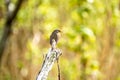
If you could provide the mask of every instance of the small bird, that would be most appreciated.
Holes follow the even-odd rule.
[[[57,29],[55,30],[54,30],[50,36],[50,45],[52,46],[52,50],[56,48],[55,47],[59,39],[59,34],[61,31]]]

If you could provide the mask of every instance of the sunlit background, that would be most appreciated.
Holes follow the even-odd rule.
[[[61,76],[61,80],[120,80],[120,0],[24,0],[15,20],[12,25],[12,33],[7,42],[2,59],[2,63],[0,71],[0,80],[35,80],[36,77],[41,68],[43,60],[45,55],[48,51],[50,47],[49,41],[49,37],[51,33],[54,29],[59,29],[62,31],[60,40],[59,41],[57,47],[62,50],[62,55],[59,60],[60,64]],[[6,11],[5,4],[4,0],[0,0],[0,38],[1,38],[6,17]],[[58,70],[57,72],[57,67],[56,63],[55,63],[48,75],[48,80],[57,80]],[[9,8],[14,9],[17,0],[11,0],[11,4]]]

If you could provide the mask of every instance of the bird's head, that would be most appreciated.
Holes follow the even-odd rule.
[[[54,30],[52,34],[56,34],[59,39],[61,36],[61,30],[55,29],[57,30]]]
[[[53,31],[53,33],[57,33],[61,32],[61,31],[57,29]]]

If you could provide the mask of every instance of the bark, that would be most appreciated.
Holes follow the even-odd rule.
[[[36,79],[37,80],[46,80],[49,72],[52,68],[52,67],[56,60],[58,60],[59,56],[62,54],[60,50],[58,49],[52,50],[50,49],[47,54],[44,61],[41,69]]]

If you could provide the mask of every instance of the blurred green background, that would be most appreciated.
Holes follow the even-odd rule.
[[[62,31],[61,38],[57,45],[59,49],[61,49],[63,53],[59,60],[60,64],[61,76],[61,80],[120,80],[120,0],[24,0],[15,20],[12,25],[12,33],[7,41],[7,45],[5,48],[4,54],[2,58],[2,63],[0,71],[0,80],[35,80],[38,73],[41,68],[42,63],[44,59],[44,55],[46,54],[50,47],[49,41],[49,37],[51,33],[54,29],[59,29]],[[6,17],[6,13],[5,2],[4,0],[0,0],[0,38],[1,38]],[[55,63],[48,76],[48,80],[57,80],[57,67]],[[11,7],[15,7],[14,6],[17,0],[11,0]]]

